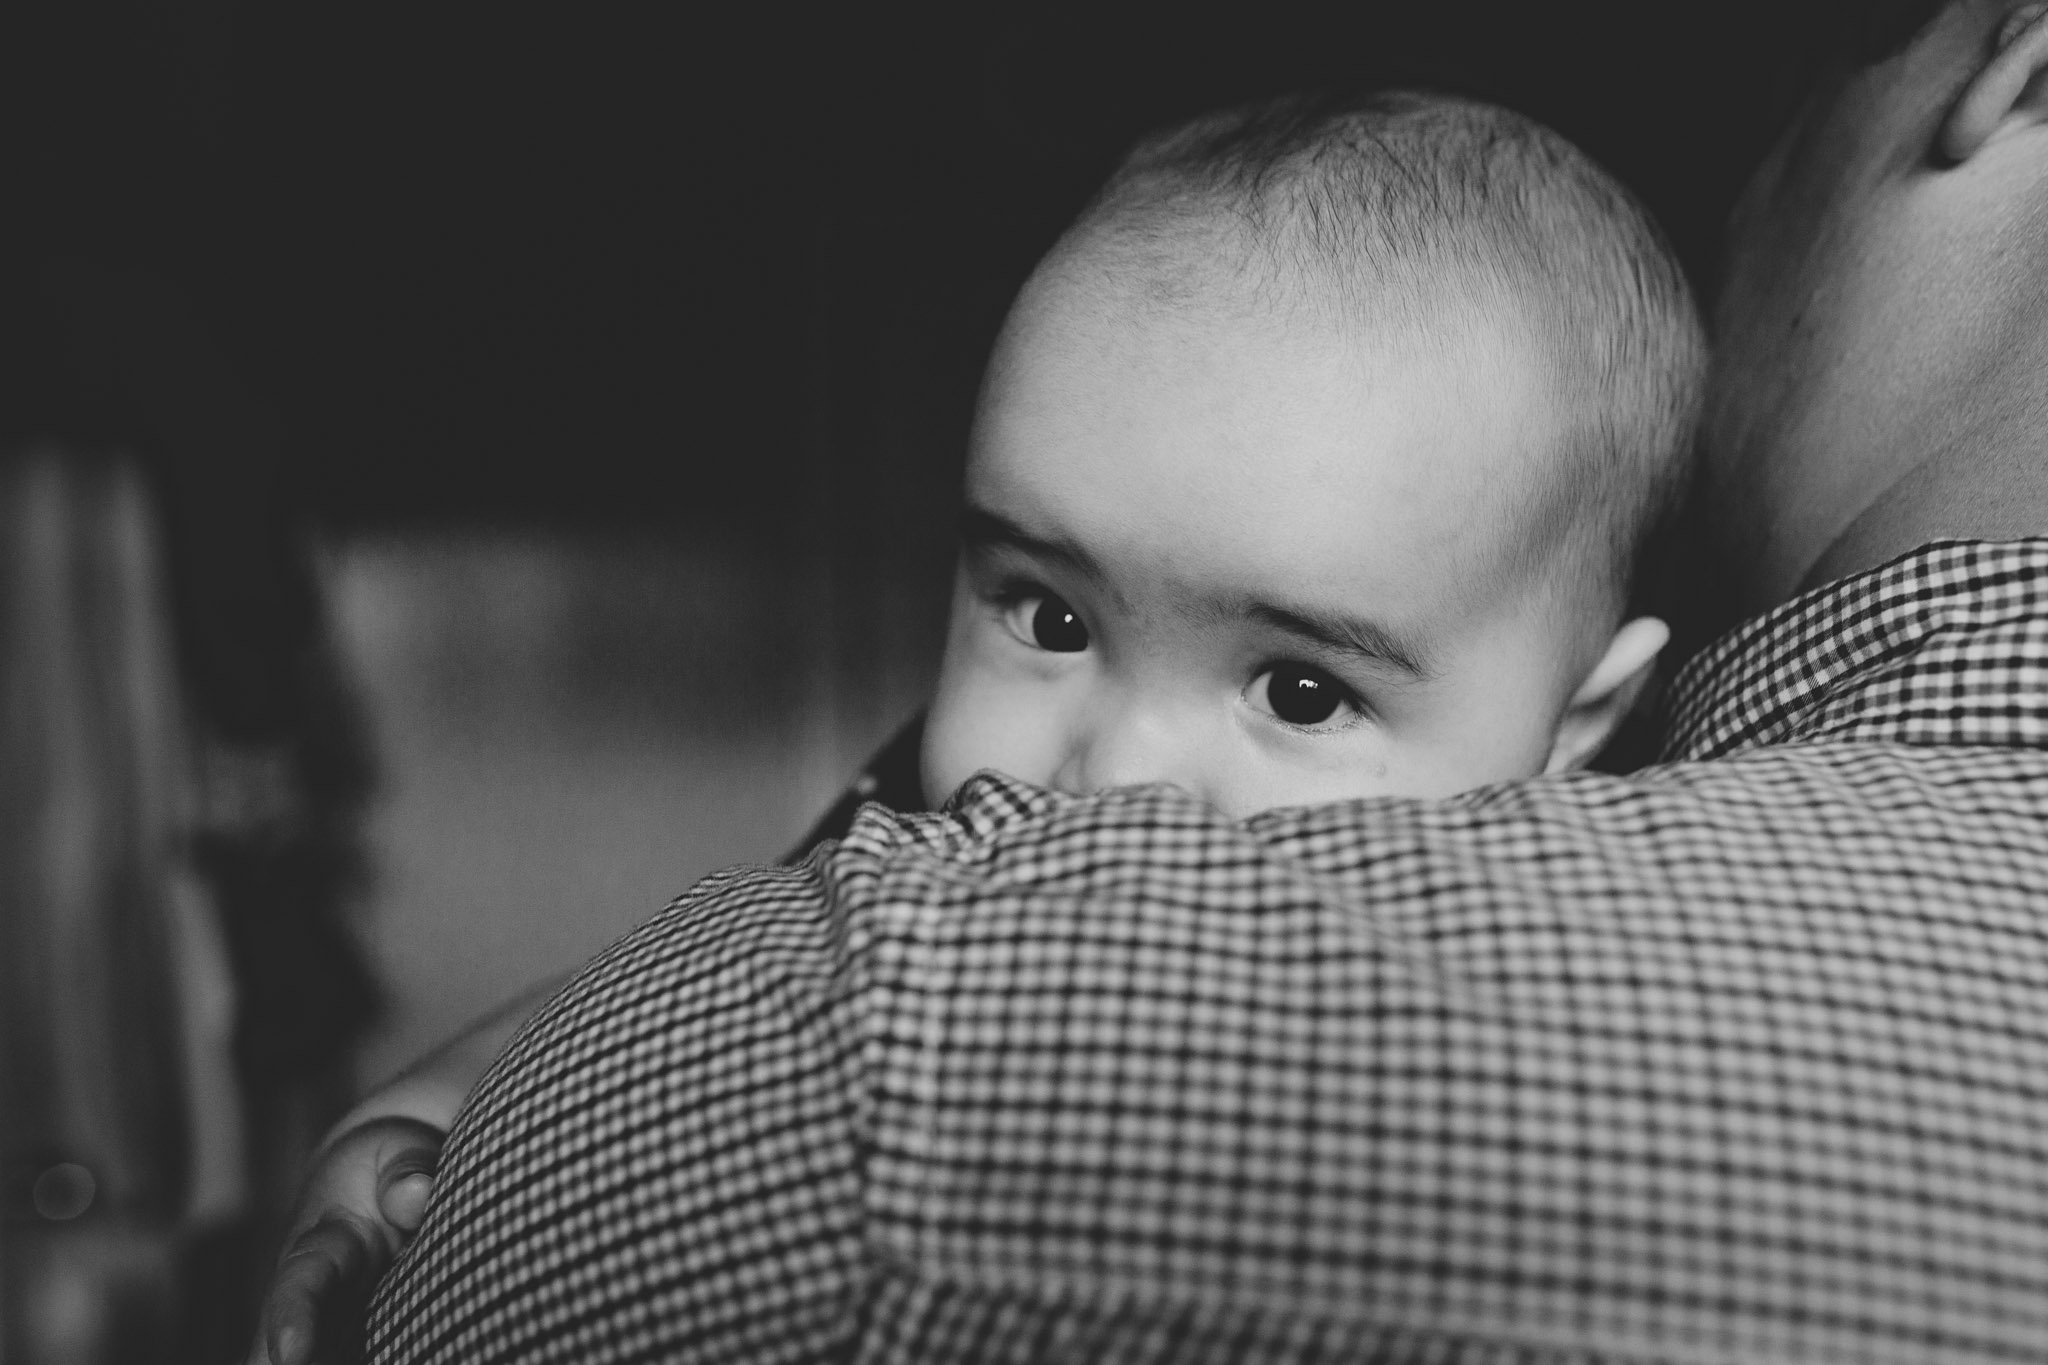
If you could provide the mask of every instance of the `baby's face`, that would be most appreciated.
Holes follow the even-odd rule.
[[[1250,308],[1157,307],[1074,266],[1042,270],[1015,310],[991,366],[966,471],[964,536],[942,676],[925,737],[926,794],[937,801],[984,767],[1071,793],[1143,782],[1175,783],[1230,814],[1372,794],[1440,795],[1544,770],[1561,717],[1586,667],[1586,641],[1551,595],[1516,582],[1506,509],[1532,448],[1559,434],[1537,360],[1484,323],[1450,329],[1427,345],[1399,335],[1342,337],[1316,323]]]

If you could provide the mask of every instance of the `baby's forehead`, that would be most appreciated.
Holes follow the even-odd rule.
[[[1412,383],[1417,377],[1459,375],[1462,402],[1500,398],[1527,402],[1533,385],[1554,407],[1563,397],[1552,320],[1538,299],[1523,297],[1451,261],[1417,259],[1392,268],[1345,272],[1274,249],[1221,214],[1161,225],[1083,224],[1049,255],[1021,294],[997,354],[992,379],[1020,366],[1059,369],[1108,363],[1114,372],[1128,372],[1132,356],[1192,357],[1214,383],[1260,382],[1313,356],[1315,373],[1339,389],[1386,383],[1391,372]]]
[[[1137,253],[1078,242],[1019,309],[1028,316],[993,368],[976,448],[998,443],[1006,471],[1052,480],[1084,463],[1099,472],[1146,466],[1163,486],[1228,499],[1248,520],[1287,533],[1280,511],[1308,500],[1380,513],[1392,501],[1411,522],[1462,532],[1487,522],[1492,543],[1514,535],[1519,514],[1551,499],[1545,489],[1566,477],[1556,457],[1559,398],[1555,376],[1526,331],[1504,322],[1504,312],[1440,289],[1421,304],[1411,298],[1334,310],[1249,280],[1237,264],[1175,243]]]

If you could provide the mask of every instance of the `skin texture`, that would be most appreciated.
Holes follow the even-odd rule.
[[[1717,366],[1711,387],[1703,496],[1720,564],[1750,612],[1770,607],[1805,586],[1871,567],[1940,535],[2002,537],[2048,533],[2048,460],[2043,460],[2048,337],[2047,147],[2041,105],[2048,48],[2042,5],[1952,4],[1903,54],[1874,68],[1827,77],[1752,180],[1730,225],[1727,278],[1716,312]],[[409,1232],[409,1193],[381,1206],[438,1149],[448,1095],[460,1098],[536,998],[523,1001],[417,1068],[396,1088],[371,1097],[338,1129],[303,1198],[250,1361],[300,1365],[315,1354],[310,1336],[279,1337],[312,1325],[319,1307],[359,1300]],[[412,1114],[418,1130],[380,1126]]]
[[[562,984],[558,979],[539,986],[503,1006],[369,1096],[337,1124],[315,1155],[260,1310],[248,1365],[300,1365],[349,1359],[348,1337],[371,1290],[419,1226],[444,1138],[467,1094],[526,1018]]]
[[[431,1173],[451,1117],[437,1126],[404,1117],[380,1117],[339,1129],[313,1160],[313,1173],[301,1197],[301,1208],[314,1211],[310,1220],[300,1219],[276,1270],[259,1325],[259,1352],[266,1346],[277,1361],[305,1360],[313,1351],[325,1328],[327,1345],[347,1334],[347,1325],[338,1320],[360,1316],[370,1288],[419,1227],[432,1183]]]
[[[1718,367],[1709,393],[1703,489],[1723,568],[1745,614],[1943,536],[2011,537],[2048,527],[2040,460],[2048,247],[2038,223],[2048,204],[2048,131],[2042,127],[2040,66],[2048,51],[2043,5],[1951,5],[1903,52],[1878,66],[1825,73],[1795,122],[1750,180],[1731,220],[1725,277],[1713,317]]]
[[[1021,296],[991,363],[966,476],[967,529],[941,678],[926,730],[924,787],[937,800],[984,767],[1070,793],[1145,782],[1170,782],[1239,817],[1275,806],[1375,795],[1438,796],[1582,762],[1606,736],[1665,637],[1661,625],[1641,622],[1617,637],[1595,605],[1600,585],[1516,566],[1534,533],[1519,520],[1564,433],[1538,353],[1491,318],[1447,319],[1427,337],[1354,325],[1344,333],[1225,279],[1179,280],[1170,305],[1137,272],[1119,268],[1084,233],[1055,252]],[[1292,668],[1310,670],[1339,702],[1327,720],[1293,724],[1276,711],[1271,689]],[[1358,622],[1351,636],[1399,642],[1380,657],[1315,638],[1289,619]],[[1046,648],[1033,621],[1046,606],[1078,617],[1086,648]]]

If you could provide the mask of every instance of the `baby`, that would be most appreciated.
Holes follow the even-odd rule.
[[[1446,98],[1397,93],[1342,105],[1291,100],[1201,119],[1141,145],[1040,265],[1011,311],[986,375],[968,461],[963,541],[943,669],[923,738],[922,789],[935,802],[985,767],[1073,793],[1137,782],[1173,782],[1231,814],[1366,795],[1436,796],[1583,764],[1623,718],[1668,634],[1660,621],[1626,618],[1636,560],[1682,487],[1705,350],[1687,288],[1654,226],[1625,192],[1558,136],[1504,110]],[[432,1154],[467,1089],[526,1010],[525,1001],[362,1104],[323,1150],[295,1225],[305,1231],[274,1282],[255,1359],[297,1365],[311,1354],[310,1306],[383,1263],[418,1223]]]
[[[1647,218],[1619,187],[1556,135],[1502,109],[1398,94],[1337,108],[1293,101],[1203,119],[1140,146],[1039,267],[1011,311],[986,376],[968,462],[963,546],[943,670],[924,739],[924,792],[940,800],[981,767],[1070,792],[1140,782],[1174,782],[1231,814],[1373,794],[1433,796],[1581,764],[1608,738],[1668,635],[1659,622],[1622,620],[1639,551],[1682,484],[1704,353],[1684,281]]]

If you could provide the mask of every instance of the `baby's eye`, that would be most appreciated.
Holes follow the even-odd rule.
[[[1079,652],[1088,648],[1089,636],[1087,629],[1073,609],[1059,597],[1050,593],[1038,592],[1022,598],[1009,608],[1008,615],[1012,630],[1022,638],[1044,650],[1063,653]]]
[[[1343,728],[1327,723],[1336,720],[1347,723],[1362,710],[1348,689],[1320,669],[1298,664],[1279,664],[1253,680],[1249,695],[1254,705],[1266,710],[1282,721],[1298,727]]]

